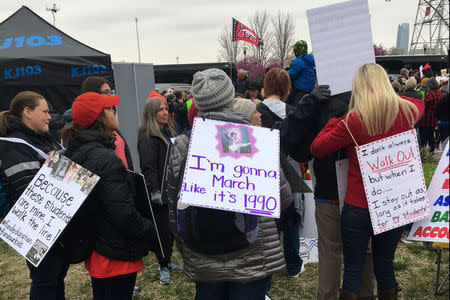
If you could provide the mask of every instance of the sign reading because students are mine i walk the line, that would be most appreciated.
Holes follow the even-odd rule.
[[[408,239],[418,241],[425,241],[434,242],[449,243],[449,163],[449,144],[448,142],[442,155],[429,186],[428,193],[432,206],[432,212],[430,217],[414,223],[409,235]]]
[[[51,152],[44,164],[0,224],[0,237],[20,254],[36,267],[38,266],[96,184],[100,178],[86,169],[56,152]]]
[[[279,131],[265,128],[199,118],[195,118],[193,126],[179,202],[182,204],[243,213],[280,218],[280,198]]]
[[[430,207],[428,199],[416,134],[414,130],[404,132],[357,147],[357,153],[369,209],[374,235],[426,218],[430,215]]]

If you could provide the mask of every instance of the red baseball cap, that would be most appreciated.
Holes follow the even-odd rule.
[[[95,121],[103,110],[104,108],[113,106],[117,105],[120,101],[119,96],[105,96],[101,94],[94,92],[86,92],[76,98],[71,107],[71,111],[72,121],[76,124],[80,125],[85,128],[90,127]]]

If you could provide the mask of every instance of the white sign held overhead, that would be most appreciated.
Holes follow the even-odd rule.
[[[357,147],[357,154],[366,195],[374,234],[378,234],[425,218],[430,215],[430,210],[416,134],[414,130],[404,132]]]
[[[100,178],[96,175],[65,157],[60,155],[56,152],[52,152],[44,164],[0,224],[0,237],[33,265],[38,266],[96,184]]]
[[[189,205],[279,218],[280,214],[280,198],[279,131],[246,125],[205,119],[195,118],[192,131],[179,203]]]
[[[375,57],[372,36],[368,3],[368,0],[353,0],[340,3],[307,10],[307,14],[311,40],[311,44],[316,66],[317,79],[319,84],[329,84],[332,95],[346,92],[351,90],[353,77],[357,69],[362,65],[366,63],[375,63]]]

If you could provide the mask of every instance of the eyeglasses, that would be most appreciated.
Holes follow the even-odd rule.
[[[115,91],[113,90],[104,90],[106,91],[101,91],[100,93],[105,96],[110,96],[115,95]]]
[[[113,112],[115,115],[116,111],[116,106],[109,106],[111,107],[106,107],[103,109],[108,110],[114,111]]]

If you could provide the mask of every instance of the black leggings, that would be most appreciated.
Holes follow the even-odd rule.
[[[106,278],[97,278],[91,277],[92,286],[93,294],[93,300],[132,300],[133,292],[136,280],[137,272],[133,273]]]
[[[160,267],[167,267],[171,259],[174,240],[173,236],[169,228],[168,213],[168,209],[167,205],[160,206],[152,205],[155,216],[158,231],[160,235],[162,246],[164,253],[164,259],[163,257],[158,242],[155,243],[156,247],[154,251],[158,260]]]

